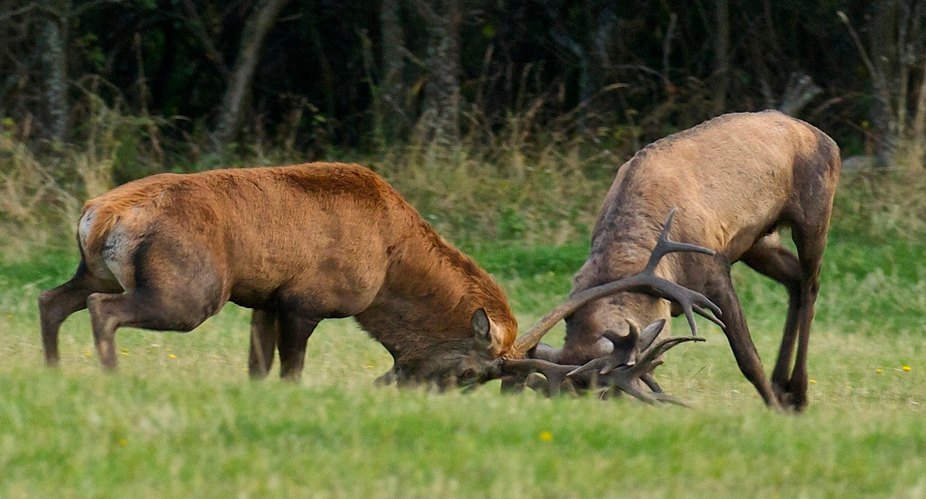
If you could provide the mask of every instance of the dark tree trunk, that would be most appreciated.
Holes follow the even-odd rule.
[[[326,51],[325,42],[319,29],[318,22],[316,18],[309,16],[304,16],[304,21],[303,26],[310,40],[315,53],[315,58],[318,65],[318,74],[321,86],[324,90],[324,107],[323,111],[325,115],[330,118],[336,115],[336,96],[337,88],[335,82],[334,69]],[[333,133],[329,128],[328,133]],[[332,121],[326,121],[329,125]]]
[[[714,43],[715,61],[714,68],[714,92],[713,101],[715,114],[720,114],[726,111],[726,97],[729,85],[730,73],[730,52],[729,48],[730,42],[729,0],[714,0],[716,29]]]
[[[234,139],[239,127],[245,99],[249,91],[258,60],[259,52],[265,37],[273,25],[277,16],[288,0],[261,0],[248,20],[243,31],[238,55],[220,108],[214,140],[214,147],[218,150],[223,149],[228,143]]]
[[[459,144],[460,135],[459,122],[461,99],[460,82],[460,25],[462,21],[462,12],[459,0],[418,0],[417,4],[425,20],[429,42],[425,64],[428,72],[428,82],[425,90],[423,115],[421,117],[425,140],[442,147],[453,147]]]
[[[67,60],[66,42],[67,36],[67,14],[70,7],[70,2],[66,0],[49,0],[44,2],[45,17],[42,23],[40,50],[40,56],[44,70],[44,88],[46,112],[46,137],[55,142],[63,142],[66,138],[68,131],[68,118],[69,114],[67,93],[68,89]]]
[[[920,85],[919,85],[914,117],[913,121],[911,147],[914,161],[926,165],[926,132],[926,57],[924,57],[924,61],[922,69]]]
[[[401,137],[407,127],[407,119],[404,92],[404,36],[400,16],[400,0],[383,0],[380,9],[380,18],[382,33],[382,42],[383,76],[380,87],[379,109],[376,114],[378,132],[386,143],[391,142]]]
[[[874,153],[880,165],[893,165],[897,143],[898,125],[893,109],[893,100],[890,86],[897,76],[895,65],[897,42],[894,31],[897,23],[896,0],[887,0],[873,8],[870,27],[870,40],[871,60],[873,65],[872,84],[875,99],[870,111],[871,121],[875,134]]]

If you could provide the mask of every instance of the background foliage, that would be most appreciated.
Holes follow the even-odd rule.
[[[925,12],[920,2],[897,0],[875,2],[846,0],[730,2],[726,0],[663,1],[397,0],[346,2],[315,0],[137,0],[133,1],[5,0],[0,26],[5,45],[0,53],[0,109],[6,133],[32,144],[44,139],[78,144],[92,133],[88,121],[103,108],[139,118],[120,134],[117,181],[168,168],[197,168],[207,150],[251,155],[275,148],[310,159],[344,148],[371,151],[435,134],[433,118],[452,106],[456,123],[442,133],[490,144],[492,135],[509,127],[511,116],[530,117],[534,129],[576,133],[619,154],[723,112],[785,107],[834,135],[848,154],[870,153],[905,130],[918,110],[926,51],[922,28]],[[256,58],[245,90],[233,106],[225,98],[248,57]],[[219,145],[212,142],[229,108],[241,105],[235,128]],[[810,78],[821,91],[809,93],[794,80],[799,74]],[[448,101],[429,96],[437,90],[459,94]],[[273,16],[261,33],[260,15]],[[809,102],[796,106],[801,95],[812,95]]]
[[[810,121],[838,139],[849,171],[881,166],[882,173],[867,174],[870,201],[883,206],[893,220],[914,220],[908,210],[924,204],[915,186],[926,149],[926,43],[924,3],[911,0],[732,2],[728,0],[663,1],[397,0],[338,2],[319,0],[33,0],[1,0],[0,17],[0,179],[0,228],[17,235],[0,245],[67,240],[80,202],[120,183],[154,173],[326,159],[364,162],[391,180],[434,225],[450,238],[566,241],[585,236],[601,198],[618,165],[646,143],[724,112],[777,108]]]

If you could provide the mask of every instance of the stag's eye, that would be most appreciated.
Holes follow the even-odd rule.
[[[475,371],[472,369],[467,369],[460,375],[460,379],[464,380],[468,380],[472,379],[475,375]]]

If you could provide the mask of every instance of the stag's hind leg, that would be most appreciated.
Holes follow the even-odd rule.
[[[784,404],[799,411],[806,406],[808,380],[807,369],[810,329],[815,313],[814,307],[819,291],[819,279],[826,240],[827,227],[829,218],[827,213],[823,226],[795,226],[792,231],[794,240],[798,250],[801,270],[799,309],[797,313],[797,322],[798,338],[796,355],[793,370],[787,384]]]
[[[210,255],[192,250],[182,241],[156,239],[152,241],[143,241],[135,253],[118,260],[120,281],[125,283],[126,292],[119,294],[96,293],[89,296],[87,305],[90,313],[94,338],[103,368],[111,369],[116,366],[115,333],[120,326],[162,331],[190,331],[218,312],[229,297],[221,284],[225,281],[210,259]]]
[[[92,293],[106,291],[115,292],[121,289],[117,283],[104,281],[93,276],[89,273],[83,260],[72,279],[57,287],[43,292],[39,297],[38,306],[40,315],[41,333],[46,364],[53,367],[58,365],[60,358],[58,344],[59,328],[66,318],[78,311],[87,308],[87,299]]]
[[[741,304],[735,292],[729,270],[729,264],[718,257],[715,259],[716,268],[711,269],[712,278],[707,287],[705,295],[723,310],[724,333],[727,337],[738,365],[742,373],[754,386],[769,407],[780,408],[778,399],[764,373],[761,361],[750,335]]]
[[[742,261],[758,272],[783,284],[788,292],[789,302],[784,330],[777,360],[772,375],[772,386],[779,400],[784,403],[787,396],[789,382],[791,374],[794,346],[798,331],[798,318],[801,302],[801,281],[802,273],[800,261],[795,254],[780,244],[778,234],[774,233],[761,239],[742,257]]]
[[[94,293],[90,295],[87,303],[90,315],[94,338],[101,364],[108,370],[114,369],[117,363],[115,351],[115,331],[121,327],[131,327],[161,331],[176,331],[187,332],[192,330],[218,311],[222,304],[199,302],[191,297],[189,301],[168,299],[157,290],[142,288],[123,294]]]
[[[797,192],[798,196],[786,210],[786,217],[790,222],[793,240],[797,250],[800,266],[799,305],[796,319],[798,335],[794,367],[786,387],[786,405],[799,411],[807,404],[807,363],[810,329],[814,314],[814,308],[819,289],[819,278],[831,215],[834,196],[840,168],[839,151],[835,143],[818,133],[818,149],[816,154],[805,158],[806,167],[795,169],[795,182],[803,187]]]

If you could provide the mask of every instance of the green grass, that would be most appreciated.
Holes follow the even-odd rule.
[[[120,368],[115,375],[102,374],[94,357],[87,313],[76,313],[61,329],[62,366],[57,371],[43,368],[35,302],[39,292],[69,278],[76,260],[73,252],[40,251],[0,263],[0,497],[85,496],[467,497],[845,496],[926,497],[926,278],[922,265],[926,248],[913,242],[867,243],[859,236],[838,229],[830,239],[812,342],[810,408],[800,416],[770,413],[740,374],[720,330],[701,320],[706,343],[685,345],[671,352],[657,374],[666,390],[690,402],[694,408],[650,407],[625,398],[605,402],[587,398],[544,399],[532,394],[500,396],[496,382],[469,394],[375,388],[372,381],[392,365],[389,355],[348,320],[324,321],[311,339],[306,370],[301,383],[249,382],[246,375],[247,311],[231,305],[191,334],[157,333],[126,329],[117,334]],[[587,248],[580,242],[560,247],[474,246],[471,253],[500,280],[525,326],[568,293],[571,273],[582,263]],[[786,308],[783,288],[737,266],[734,274],[754,337],[768,367],[774,357]],[[559,327],[551,341],[562,341]]]

